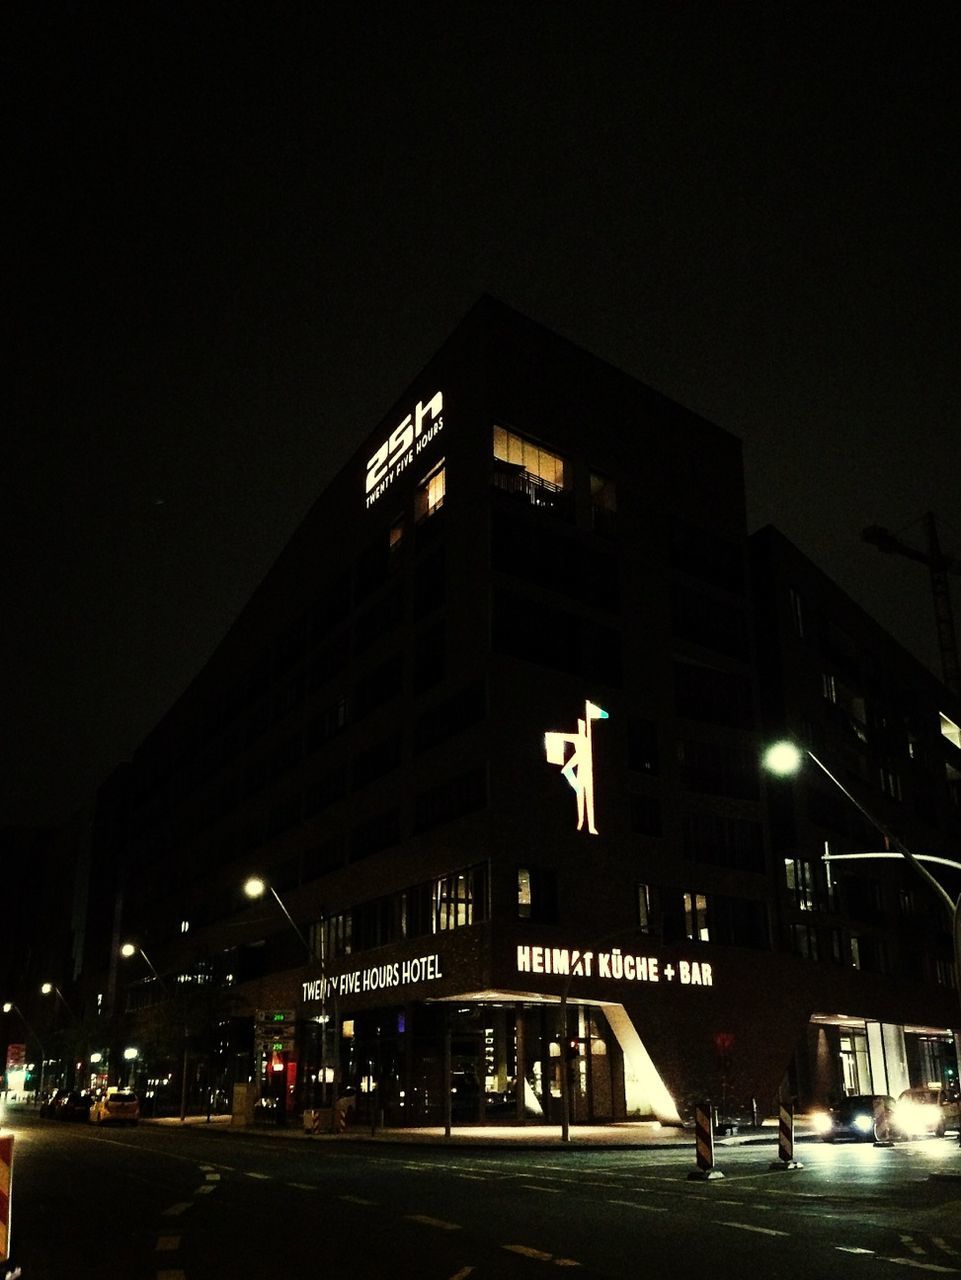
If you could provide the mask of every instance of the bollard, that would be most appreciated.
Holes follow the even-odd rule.
[[[712,1119],[712,1110],[710,1102],[695,1104],[695,1133],[697,1169],[688,1173],[688,1180],[709,1180],[720,1179],[726,1176],[716,1168],[714,1162],[714,1139]]]
[[[0,1137],[0,1264],[9,1261],[11,1225],[13,1156],[14,1136]]]
[[[802,1169],[803,1165],[794,1159],[794,1124],[793,1105],[780,1100],[779,1110],[778,1158],[770,1163],[769,1170],[773,1171]]]
[[[874,1117],[875,1147],[893,1147],[894,1143],[891,1137],[889,1120],[883,1097],[876,1097],[873,1105]]]

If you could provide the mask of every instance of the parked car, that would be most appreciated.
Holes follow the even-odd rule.
[[[90,1120],[95,1123],[137,1123],[141,1116],[140,1102],[136,1094],[130,1090],[117,1087],[111,1087],[97,1098],[90,1111]]]
[[[897,1111],[897,1124],[907,1135],[913,1137],[929,1135],[944,1137],[947,1127],[958,1128],[958,1102],[948,1102],[938,1087],[920,1086],[905,1090],[899,1095]]]
[[[853,1095],[845,1098],[835,1107],[814,1117],[814,1124],[824,1142],[833,1142],[840,1139],[867,1141],[905,1136],[896,1121],[897,1104],[891,1095]]]
[[[74,1120],[87,1121],[93,1100],[90,1094],[74,1090],[59,1089],[40,1107],[40,1114],[45,1117],[63,1120]]]

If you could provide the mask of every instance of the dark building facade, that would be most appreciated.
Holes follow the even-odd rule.
[[[730,435],[506,308],[487,300],[476,307],[327,489],[195,682],[101,795],[86,976],[88,1009],[97,1009],[113,1058],[134,1038],[143,1080],[159,1090],[176,1075],[181,1034],[192,1088],[223,1089],[252,1078],[283,1107],[310,1106],[354,1090],[357,1108],[395,1123],[438,1123],[449,1105],[456,1120],[559,1118],[565,1087],[574,1122],[649,1116],[676,1123],[704,1096],[729,1113],[769,1109],[784,1076],[804,1103],[837,1090],[844,1069],[843,1012],[871,1046],[910,1045],[894,1084],[956,1067],[951,1027],[959,1024],[953,968],[932,905],[904,868],[853,863],[828,882],[822,841],[841,851],[873,846],[833,796],[804,808],[809,783],[769,783],[758,764],[767,734],[835,732],[844,664],[828,665],[839,698],[825,701],[815,677],[828,653],[793,633],[792,593],[854,609],[776,534],[746,538],[740,444]],[[961,719],[941,688],[865,619],[857,619],[855,666],[869,653],[904,696],[896,708],[916,718],[918,784],[890,821],[914,803],[926,848],[957,846],[956,745],[929,718]],[[916,907],[892,923],[901,887]],[[252,902],[242,887],[255,874],[267,890]],[[878,725],[878,743],[912,742]],[[878,779],[845,753],[866,787]],[[122,962],[118,947],[129,939],[140,951]]]

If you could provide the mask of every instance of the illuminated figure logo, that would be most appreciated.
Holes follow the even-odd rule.
[[[576,793],[578,817],[577,829],[582,831],[586,816],[588,833],[598,834],[594,823],[594,803],[592,737],[591,721],[609,718],[608,712],[587,700],[585,706],[585,719],[578,719],[578,732],[574,735],[549,730],[545,735],[546,758],[549,763],[562,766],[562,773]],[[570,755],[567,751],[569,743],[574,748]]]

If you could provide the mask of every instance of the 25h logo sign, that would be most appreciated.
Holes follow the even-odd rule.
[[[403,419],[367,462],[365,489],[368,508],[382,495],[393,481],[407,466],[416,454],[427,445],[443,427],[443,394],[438,390],[426,404],[418,400],[414,411]]]

